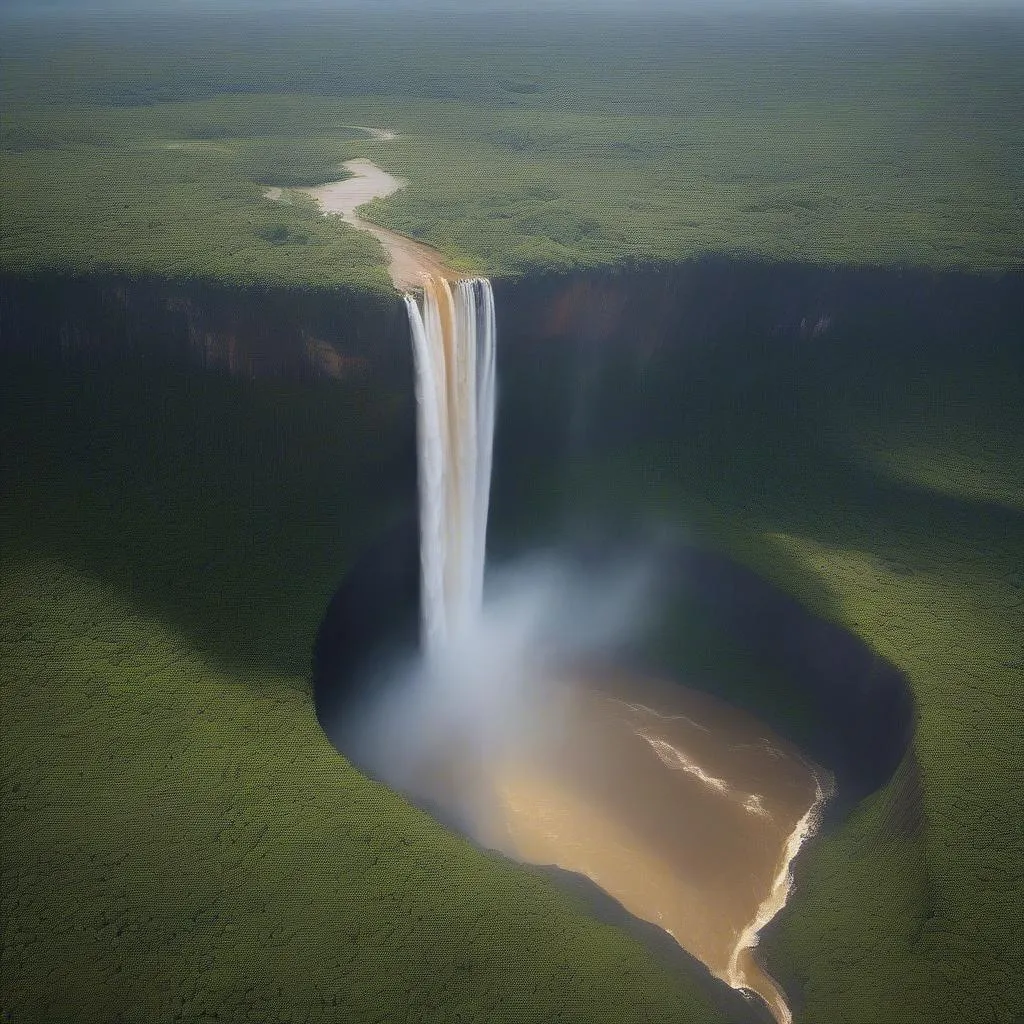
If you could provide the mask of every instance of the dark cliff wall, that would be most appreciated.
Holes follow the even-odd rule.
[[[891,375],[891,389],[903,388],[915,373],[955,372],[962,363],[998,360],[1010,371],[1024,372],[1024,273],[979,275],[898,269],[826,267],[709,259],[625,273],[585,273],[498,281],[495,286],[500,332],[501,431],[498,440],[506,457],[525,444],[572,459],[624,440],[684,435],[705,429],[766,432],[779,439],[801,425],[800,416],[812,406],[858,392],[866,382]]]
[[[1018,366],[1024,368],[1024,274],[972,275],[900,270],[833,268],[711,259],[628,272],[592,272],[496,280],[501,406],[499,449],[507,455],[540,444],[550,457],[578,454],[599,443],[679,432],[728,401],[779,417],[780,396],[805,395],[827,382],[850,381],[885,362],[907,365],[923,352],[930,364],[1017,346]],[[0,275],[0,354],[95,362],[116,354],[180,360],[237,374],[412,379],[406,313],[398,297],[366,292],[235,288],[208,282],[110,276]]]
[[[30,277],[0,276],[0,355],[42,361],[57,359],[68,365],[96,366],[112,359],[129,358],[183,362],[244,377],[296,377],[327,376],[339,379],[375,381],[409,379],[408,332],[404,309],[396,297],[363,292],[302,291],[290,289],[244,289],[203,282],[103,276],[80,278],[45,275]]]

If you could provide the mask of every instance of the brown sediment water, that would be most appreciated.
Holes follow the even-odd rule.
[[[367,158],[349,160],[343,165],[351,177],[315,187],[305,187],[288,190],[312,196],[320,205],[325,214],[336,214],[353,227],[374,235],[383,245],[389,256],[389,275],[397,290],[404,291],[422,286],[424,274],[455,281],[466,276],[446,267],[442,255],[435,250],[402,234],[376,225],[358,216],[357,210],[374,199],[388,196],[408,185],[405,180],[391,175]],[[284,189],[272,188],[263,192],[267,198],[277,201],[284,200]],[[391,133],[375,130],[374,138],[383,141],[394,138]]]
[[[557,688],[544,726],[518,738],[489,767],[490,810],[480,824],[480,838],[490,846],[526,863],[555,865],[587,876],[637,917],[660,926],[724,982],[762,997],[782,1024],[793,1020],[783,992],[753,956],[759,932],[785,904],[791,883],[790,866],[811,831],[831,788],[831,777],[750,716],[707,695],[657,680],[590,675]]]

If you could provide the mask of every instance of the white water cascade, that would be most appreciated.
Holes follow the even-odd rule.
[[[481,609],[495,416],[496,382],[495,353],[495,306],[490,282],[482,278],[455,281],[424,275],[422,306],[411,292],[404,295],[411,327],[416,382],[423,644],[427,659],[432,659],[472,628]]]

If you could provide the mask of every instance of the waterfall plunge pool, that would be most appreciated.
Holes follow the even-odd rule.
[[[777,1021],[791,1019],[785,995],[754,957],[758,932],[781,909],[790,890],[792,862],[827,810],[834,817],[888,780],[905,756],[913,727],[913,707],[904,678],[851,634],[810,614],[786,594],[724,557],[684,542],[658,548],[658,602],[672,606],[674,616],[700,610],[689,648],[695,657],[667,661],[620,621],[621,607],[645,600],[608,558],[562,552],[557,563],[534,558],[489,598],[477,647],[431,675],[416,667],[419,608],[419,542],[414,523],[392,530],[358,560],[335,594],[320,628],[314,659],[318,718],[334,745],[357,765],[479,844],[525,863],[553,865],[594,881],[632,917],[658,926],[723,982],[760,995]],[[804,711],[814,720],[814,739],[799,746],[725,696],[736,673],[764,682],[769,703],[774,681],[783,678],[806,696]]]

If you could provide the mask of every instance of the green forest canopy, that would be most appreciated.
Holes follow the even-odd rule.
[[[311,14],[299,20],[249,19],[244,26],[208,15],[196,22],[83,23],[52,38],[41,21],[9,25],[2,48],[4,108],[0,160],[7,193],[0,270],[107,270],[311,286],[387,287],[380,246],[302,203],[283,205],[264,198],[264,187],[313,184],[336,178],[343,160],[364,155],[410,180],[409,188],[370,208],[371,219],[435,245],[459,267],[493,274],[679,259],[714,252],[838,262],[998,268],[1020,266],[1024,231],[1024,125],[1014,112],[1024,84],[1019,22],[896,20],[873,33],[851,21],[820,19],[730,26],[676,20],[492,25],[406,19],[399,26],[366,16],[318,20]],[[382,125],[398,132],[396,141],[368,140],[351,125]]]

